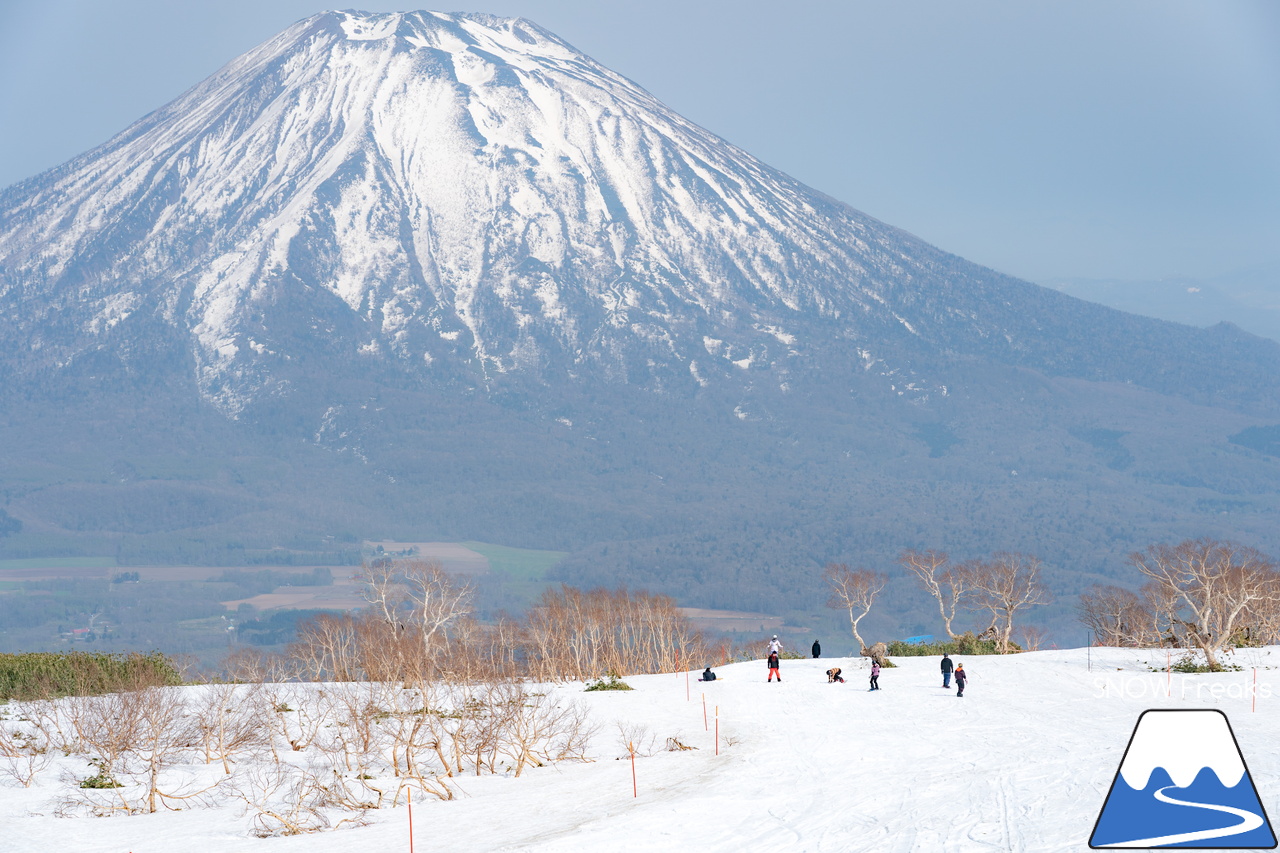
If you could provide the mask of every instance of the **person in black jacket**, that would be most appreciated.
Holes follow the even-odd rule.
[[[704,671],[700,680],[706,682],[713,681],[717,678],[716,674],[712,671],[710,667],[707,667]]]
[[[962,698],[967,681],[967,677],[962,664],[956,666],[954,673],[958,689],[957,696]]]
[[[943,679],[943,685],[944,689],[949,688],[951,678],[953,670],[952,662],[948,655],[944,654],[941,663],[941,671]]]
[[[779,663],[780,658],[778,652],[771,651],[768,658],[768,666],[769,674],[768,681],[771,683],[776,675],[779,684],[781,681]]]
[[[820,657],[821,649],[819,642],[815,640],[812,646],[812,656],[815,660]]]

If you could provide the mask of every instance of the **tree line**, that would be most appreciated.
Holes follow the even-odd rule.
[[[464,682],[509,678],[532,678],[536,680],[582,680],[614,674],[672,671],[691,660],[704,660],[711,644],[688,620],[671,597],[624,589],[583,591],[569,586],[546,590],[519,619],[503,615],[485,624],[474,618],[472,585],[446,573],[436,561],[380,559],[363,566],[365,608],[351,613],[318,613],[298,623],[296,640],[279,653],[243,648],[231,653],[225,663],[226,676],[243,681],[391,681],[408,678]]]
[[[1220,653],[1234,647],[1280,643],[1280,572],[1271,556],[1238,543],[1202,538],[1175,544],[1155,544],[1130,555],[1128,563],[1146,583],[1137,591],[1113,585],[1098,585],[1080,596],[1077,615],[1101,646],[1165,646],[1200,650],[1210,670],[1221,670]],[[907,549],[898,558],[899,567],[933,598],[949,641],[960,639],[954,626],[962,611],[977,612],[986,626],[976,637],[989,639],[1000,654],[1021,648],[1012,640],[1016,622],[1028,608],[1052,602],[1052,593],[1041,583],[1042,563],[1036,556],[1000,551],[989,558],[953,562],[944,551]],[[865,656],[884,658],[884,644],[867,645],[857,630],[889,580],[885,573],[833,563],[823,572],[831,593],[828,606],[847,611],[853,636]],[[1041,641],[1034,628],[1024,628],[1024,645],[1035,646]]]

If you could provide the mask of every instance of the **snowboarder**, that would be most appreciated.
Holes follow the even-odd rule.
[[[717,676],[711,669],[709,666],[704,671],[700,680],[701,681],[707,682],[716,680]]]
[[[951,678],[953,670],[953,665],[949,655],[944,653],[941,663],[941,671],[943,679],[943,685],[944,689],[949,688]]]
[[[841,674],[842,670],[838,667],[833,667],[832,669],[828,669],[826,672],[828,679],[828,683],[833,683],[837,682],[842,683],[846,683]]]
[[[880,671],[880,667],[879,663],[873,661],[870,679],[870,690],[876,690],[880,689],[878,682]]]
[[[818,640],[815,640],[812,646],[812,657],[815,659],[819,658],[821,653],[821,648]]]
[[[962,698],[967,680],[967,676],[965,672],[962,664],[958,664],[955,668],[954,672],[955,678],[958,688],[957,696]]]
[[[775,651],[771,651],[768,658],[769,675],[768,680],[771,684],[776,674],[779,684],[781,681],[779,666],[779,654]]]
[[[780,654],[782,650],[782,645],[777,635],[773,635],[768,647],[769,653],[776,653]]]

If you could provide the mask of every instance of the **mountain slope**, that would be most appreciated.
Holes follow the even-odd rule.
[[[161,324],[185,335],[201,393],[234,416],[257,397],[281,392],[285,360],[320,334],[333,358],[384,362],[421,379],[444,377],[482,384],[510,371],[560,380],[583,373],[636,384],[692,384],[745,366],[770,365],[784,384],[788,356],[822,341],[808,326],[826,322],[856,342],[865,361],[897,357],[896,349],[959,352],[1086,378],[1121,379],[1203,398],[1223,383],[1195,379],[1232,347],[1215,336],[1123,317],[974,267],[811,191],[672,113],[645,92],[529,22],[473,15],[328,13],[300,22],[83,158],[11,188],[0,199],[6,340],[30,341],[31,363],[69,362],[135,334],[138,324]],[[1254,347],[1270,356],[1253,378],[1273,377],[1279,350]],[[920,376],[914,391],[938,391],[938,377]],[[1116,370],[1116,350],[1137,356]]]
[[[10,405],[0,429],[28,455],[5,471],[5,492],[33,550],[91,531],[95,549],[159,531],[187,542],[218,543],[246,528],[269,545],[293,537],[390,535],[390,529],[580,550],[564,571],[584,583],[621,576],[718,603],[769,607],[768,566],[790,559],[798,566],[783,599],[800,603],[825,559],[883,559],[905,546],[1038,550],[1076,572],[1099,572],[1114,555],[1181,532],[1252,536],[1275,521],[1275,464],[1227,437],[1280,414],[1280,346],[1223,326],[1202,330],[1125,314],[1012,279],[950,255],[802,185],[672,112],[641,89],[530,22],[471,14],[329,12],[301,21],[85,156],[0,192],[0,378]],[[193,488],[218,478],[230,507],[200,517],[131,523],[94,510],[95,496],[139,487],[113,478],[149,455],[170,458],[151,477]],[[316,473],[329,459],[344,473],[317,504]],[[61,457],[58,445],[83,441],[91,451],[76,461]],[[80,481],[113,484],[97,491],[67,493]],[[277,462],[296,488],[282,493]]]

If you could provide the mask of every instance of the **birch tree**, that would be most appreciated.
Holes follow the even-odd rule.
[[[966,579],[972,591],[974,608],[987,610],[992,618],[990,630],[994,633],[998,649],[1001,654],[1009,653],[1012,645],[1011,637],[1017,612],[1027,607],[1048,603],[1053,596],[1041,585],[1039,577],[1041,563],[1037,557],[1017,553],[1001,552],[994,555],[990,561],[973,560],[965,564]]]
[[[898,561],[904,568],[915,576],[920,585],[936,599],[948,638],[954,640],[956,636],[952,626],[962,599],[968,589],[963,565],[951,567],[948,555],[944,552],[928,550],[922,552],[911,549],[903,552]]]
[[[858,632],[858,624],[870,611],[877,596],[888,581],[884,575],[866,569],[850,570],[846,564],[832,564],[827,565],[824,576],[833,592],[827,605],[833,608],[846,610],[850,619],[852,634],[864,654],[868,648]]]
[[[1202,650],[1211,671],[1222,669],[1217,655],[1234,645],[1254,623],[1266,625],[1270,612],[1280,605],[1280,577],[1271,558],[1251,548],[1235,543],[1203,538],[1174,545],[1152,545],[1144,552],[1132,554],[1129,561],[1152,582],[1153,594],[1166,601],[1165,616],[1171,637]]]

